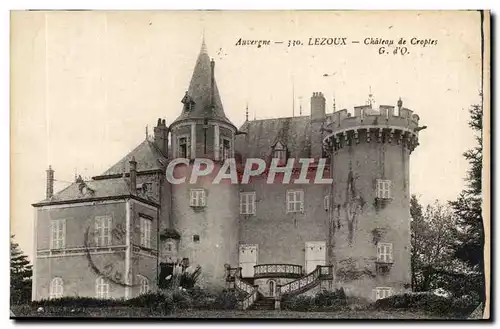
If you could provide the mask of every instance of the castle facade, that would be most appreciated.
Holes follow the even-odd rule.
[[[243,308],[248,308],[260,297],[275,299],[277,308],[280,300],[293,295],[342,286],[348,294],[373,300],[409,289],[411,280],[410,259],[410,197],[409,166],[410,154],[418,144],[419,117],[398,101],[397,106],[381,106],[376,109],[371,105],[357,106],[351,116],[346,109],[327,114],[323,93],[312,94],[310,115],[305,116],[248,121],[238,128],[226,116],[215,79],[215,65],[203,44],[195,66],[190,84],[183,98],[180,116],[168,125],[163,119],[158,119],[153,138],[148,138],[106,171],[88,181],[78,178],[73,184],[57,193],[53,192],[54,170],[48,168],[46,199],[35,204],[35,256],[32,299],[55,298],[65,296],[86,296],[104,298],[131,298],[156,288],[178,262],[185,268],[200,265],[202,270],[200,284],[207,287],[228,287],[244,291]],[[245,183],[235,184],[225,181],[213,185],[213,175],[231,158],[240,170],[248,159],[262,159],[269,167]],[[191,183],[189,179],[198,158],[213,160],[215,170]],[[176,159],[188,159],[174,167],[173,177],[188,177],[183,184],[172,184],[165,170]],[[332,183],[320,184],[304,180],[315,176],[319,170]],[[308,173],[302,174],[299,159],[310,159]],[[271,173],[276,166],[283,170]],[[290,172],[290,183],[284,182]],[[272,173],[273,183],[267,184]]]

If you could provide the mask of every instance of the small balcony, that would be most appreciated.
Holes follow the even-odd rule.
[[[271,278],[275,277],[284,278],[300,278],[303,274],[302,266],[298,265],[290,264],[260,264],[254,266],[254,278]]]

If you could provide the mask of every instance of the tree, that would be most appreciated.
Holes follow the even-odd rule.
[[[412,273],[412,289],[415,291],[428,291],[432,289],[443,287],[442,275],[451,273],[456,264],[454,264],[453,253],[453,229],[454,221],[451,210],[448,206],[442,204],[437,201],[433,204],[426,207],[424,212],[415,195],[411,197],[410,212],[412,217],[411,228],[411,235],[412,253],[411,257]]]
[[[31,300],[32,280],[32,267],[26,255],[24,255],[18,244],[13,241],[14,236],[11,236],[10,253],[10,267],[11,289],[11,304],[20,304],[29,302]]]
[[[481,105],[473,105],[469,110],[471,117],[469,124],[475,134],[477,146],[465,152],[463,156],[468,160],[470,167],[465,179],[467,183],[466,187],[460,194],[456,200],[450,203],[455,215],[456,221],[456,226],[454,232],[456,237],[456,241],[454,245],[454,256],[459,260],[465,262],[476,275],[478,282],[475,282],[480,299],[484,301],[485,297],[484,286],[484,260],[483,256],[484,240],[484,230],[482,214],[482,177],[483,139],[482,135],[483,129],[482,121],[483,117],[483,109]]]
[[[410,202],[411,228],[411,268],[412,276],[411,287],[413,291],[417,291],[418,285],[417,277],[420,270],[419,257],[420,252],[423,248],[422,245],[424,241],[423,236],[420,234],[428,228],[423,220],[423,214],[422,207],[417,198],[416,195],[412,195]]]

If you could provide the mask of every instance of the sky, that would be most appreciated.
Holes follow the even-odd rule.
[[[478,12],[355,12],[302,12],[294,11],[268,12],[210,11],[46,12],[12,12],[11,22],[11,231],[25,253],[32,257],[34,208],[30,205],[45,198],[46,169],[50,164],[55,171],[55,192],[74,182],[75,172],[87,178],[102,173],[144,140],[147,126],[150,134],[159,116],[170,123],[179,115],[182,108],[181,100],[188,86],[204,34],[209,54],[216,62],[215,73],[225,112],[237,127],[244,122],[247,103],[251,119],[277,118],[310,113],[309,100],[313,92],[321,91],[327,99],[327,112],[332,112],[334,96],[337,110],[365,104],[371,90],[377,105],[395,105],[400,96],[405,106],[420,115],[420,124],[429,127],[420,132],[420,146],[411,154],[410,189],[426,204],[436,200],[453,200],[463,188],[468,165],[461,153],[475,145],[473,134],[468,125],[470,105],[480,103],[481,60],[480,45],[480,17]],[[437,44],[423,47],[406,44],[407,55],[389,53],[380,55],[378,45],[364,45],[365,38],[394,39],[404,38],[409,43],[412,38],[437,40]],[[308,46],[309,38],[330,38],[347,38],[347,46]],[[244,40],[272,40],[271,46],[236,46],[240,37]],[[287,48],[289,40],[301,40],[305,45]]]

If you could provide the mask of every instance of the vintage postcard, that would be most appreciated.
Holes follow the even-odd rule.
[[[382,319],[490,319],[490,11],[202,11],[11,11],[11,262],[11,317],[16,319],[64,317],[97,318]]]

